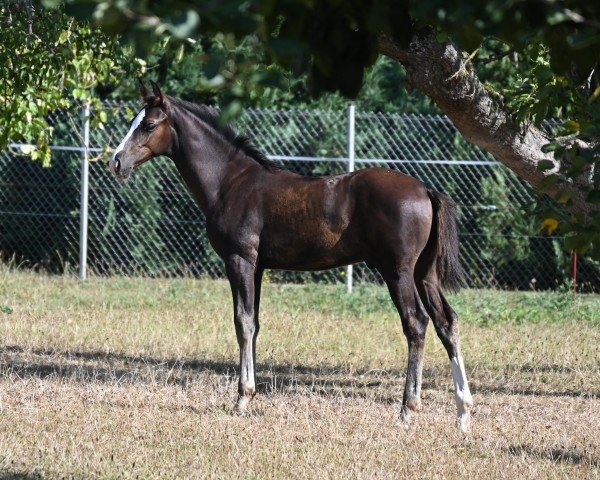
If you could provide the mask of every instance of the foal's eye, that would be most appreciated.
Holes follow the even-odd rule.
[[[144,130],[148,131],[149,132],[153,131],[156,128],[157,124],[155,123],[148,123],[144,125]]]

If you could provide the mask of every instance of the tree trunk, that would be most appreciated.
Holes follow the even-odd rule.
[[[571,211],[586,214],[598,208],[585,200],[586,191],[592,184],[589,172],[574,181],[559,172],[559,162],[554,159],[552,153],[544,153],[541,148],[552,139],[533,125],[525,126],[517,124],[506,111],[500,97],[486,89],[477,76],[465,53],[451,41],[439,42],[432,31],[416,32],[408,47],[403,48],[391,37],[384,35],[379,36],[379,49],[381,53],[401,63],[407,71],[409,86],[417,88],[430,97],[451,120],[466,139],[485,150],[527,182],[538,188],[546,177],[554,173],[560,177],[561,188],[570,192],[572,196]],[[553,169],[542,171],[536,168],[541,160],[549,160],[555,165]],[[555,186],[542,191],[552,195],[559,187]]]

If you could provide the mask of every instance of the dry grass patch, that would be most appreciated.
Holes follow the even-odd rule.
[[[95,279],[85,284],[63,277],[46,277],[23,272],[8,272],[0,288],[0,302],[12,306],[13,314],[0,314],[0,478],[57,478],[61,477],[139,478],[349,478],[592,478],[600,476],[600,326],[598,297],[582,297],[574,302],[561,294],[526,294],[466,291],[453,299],[461,316],[465,361],[471,377],[476,405],[473,435],[463,440],[452,422],[455,414],[449,366],[443,349],[431,331],[427,339],[423,410],[407,429],[397,421],[397,401],[403,387],[406,348],[399,324],[382,289],[365,288],[349,299],[340,287],[265,286],[259,353],[259,392],[247,418],[232,415],[236,389],[237,350],[227,283],[189,280]],[[493,320],[494,302],[505,307]]]

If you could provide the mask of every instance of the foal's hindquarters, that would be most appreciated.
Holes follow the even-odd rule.
[[[369,186],[364,219],[371,245],[366,263],[378,270],[382,276],[400,316],[403,330],[408,342],[408,363],[401,412],[402,420],[409,421],[412,412],[420,410],[425,335],[429,317],[433,322],[435,329],[449,356],[452,375],[454,380],[458,422],[461,430],[466,433],[470,430],[470,412],[472,401],[460,348],[457,316],[443,295],[441,284],[443,280],[453,288],[459,285],[462,274],[458,257],[458,243],[454,205],[450,198],[425,186],[412,177],[387,175],[384,180]]]

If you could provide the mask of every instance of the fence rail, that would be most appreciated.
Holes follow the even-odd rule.
[[[107,146],[115,146],[123,137],[136,110],[132,104],[105,103],[109,121],[103,128],[90,128],[90,114],[84,110],[56,112],[51,118],[55,141],[52,168],[45,169],[21,155],[24,145],[16,143],[0,154],[0,251],[4,259],[13,257],[26,264],[54,271],[77,267],[83,279],[89,270],[98,275],[118,274],[162,276],[185,275],[223,277],[222,263],[211,249],[205,235],[203,214],[183,185],[173,165],[166,158],[155,159],[136,171],[133,181],[121,186],[111,178],[106,166]],[[236,123],[236,128],[249,134],[259,148],[286,168],[307,175],[335,174],[380,165],[410,174],[455,198],[460,208],[461,257],[469,286],[496,288],[555,288],[569,279],[570,255],[562,250],[562,238],[543,236],[534,218],[527,213],[537,198],[530,187],[486,153],[465,141],[445,116],[406,115],[357,112],[352,105],[346,111],[248,110]],[[269,272],[270,281],[345,282],[350,291],[354,282],[380,282],[378,275],[361,263],[353,267],[321,272]],[[600,265],[584,258],[579,261],[578,272],[581,283],[591,290],[600,290]]]

